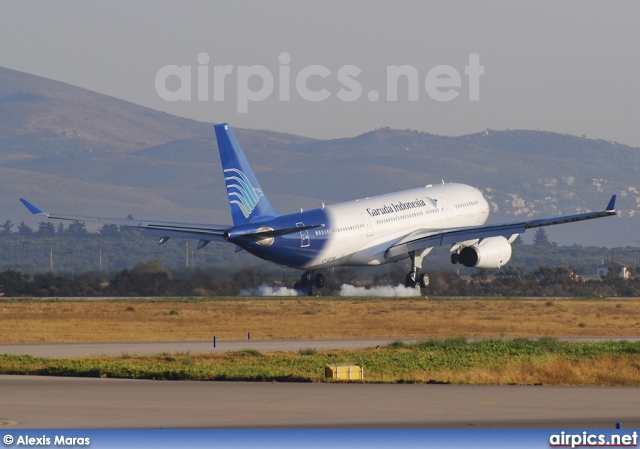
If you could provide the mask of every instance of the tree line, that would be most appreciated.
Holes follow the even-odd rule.
[[[16,225],[9,219],[0,225],[0,272],[9,273],[6,280],[0,280],[8,295],[41,296],[144,296],[238,295],[239,290],[258,287],[262,283],[292,287],[302,273],[298,270],[281,268],[258,259],[243,251],[236,253],[234,245],[212,244],[196,251],[196,242],[173,238],[163,245],[134,228],[107,224],[91,233],[82,222],[58,223],[42,222],[33,230],[22,221]],[[625,295],[634,296],[635,280],[612,286],[595,277],[595,268],[605,261],[614,260],[627,264],[635,274],[640,254],[640,249],[634,246],[615,248],[576,245],[561,246],[549,241],[542,227],[534,235],[533,244],[524,244],[519,237],[514,243],[512,260],[500,270],[479,270],[450,264],[448,247],[436,247],[427,259],[424,268],[433,278],[428,294],[448,296],[465,295],[531,295],[554,295],[553,291],[566,291],[567,296],[604,296]],[[408,270],[407,262],[371,268],[344,268],[325,273],[329,284],[322,293],[334,293],[340,290],[339,278],[347,283],[396,285],[402,283]],[[594,283],[588,282],[573,285],[545,286],[532,276],[540,267],[568,270],[585,279],[593,278]],[[487,273],[491,273],[491,282],[487,282]],[[150,271],[150,266],[160,267]]]
[[[65,226],[63,222],[60,222],[56,225],[48,221],[39,222],[37,229],[30,228],[23,220],[16,225],[12,220],[6,220],[0,226],[0,238],[9,236],[13,233],[22,238],[39,237],[65,236],[80,237],[88,237],[92,234],[97,234],[101,236],[109,236],[111,237],[124,235],[131,231],[135,232],[135,228],[133,228],[111,224],[105,224],[95,233],[89,232],[84,222],[74,221]],[[132,220],[131,214],[127,218]]]
[[[188,270],[184,269],[170,270],[164,269],[158,260],[139,264],[132,268],[113,273],[83,272],[72,277],[69,273],[56,274],[49,272],[31,275],[12,270],[0,271],[0,289],[6,297],[114,297],[157,296],[161,297],[184,296],[237,296],[240,292],[266,285],[280,287],[291,287],[298,278],[298,271],[285,271],[257,270],[253,268],[243,268],[235,270],[209,269]],[[357,276],[355,270],[344,268],[327,273],[327,281],[325,287],[326,293],[339,291],[341,285],[349,282]]]
[[[640,297],[640,277],[634,277],[630,279],[624,279],[614,270],[609,270],[607,276],[585,280],[574,271],[567,268],[542,266],[537,269],[527,272],[520,270],[509,270],[501,273],[481,272],[469,278],[461,277],[453,273],[442,273],[433,277],[430,287],[430,293],[437,296],[536,297]]]
[[[31,276],[14,270],[0,271],[0,286],[5,296],[16,297],[181,297],[236,296],[243,292],[265,285],[279,287],[291,287],[297,279],[297,272],[277,272],[247,268],[226,271],[209,269],[195,270],[167,270],[157,261],[138,264],[134,268],[112,273],[85,272],[72,277],[67,274],[42,273]],[[625,280],[613,272],[602,278],[584,281],[573,271],[560,267],[555,268],[542,266],[533,271],[511,270],[502,273],[484,269],[472,277],[460,276],[452,271],[433,274],[431,284],[425,293],[430,296],[530,297],[629,297],[640,296],[640,277]],[[371,287],[378,285],[397,285],[402,283],[405,273],[403,269],[397,268],[371,278],[366,276],[366,271],[345,267],[326,272],[326,283],[320,294],[324,296],[337,296],[343,284]]]
[[[22,222],[16,225],[10,220],[6,220],[0,227],[0,270],[12,270],[32,274],[47,272],[61,273],[66,272],[78,273],[90,271],[115,271],[132,268],[138,264],[158,259],[164,267],[172,269],[183,267],[203,267],[230,264],[240,266],[246,261],[246,254],[235,258],[233,245],[210,245],[201,250],[196,250],[196,242],[179,239],[173,239],[162,245],[157,244],[154,238],[147,237],[139,230],[134,228],[109,224],[104,225],[96,232],[89,232],[83,222],[72,222],[66,226],[62,222],[55,226],[49,222],[41,222],[35,230]]]

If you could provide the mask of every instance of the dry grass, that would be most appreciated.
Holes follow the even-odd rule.
[[[514,349],[509,353],[483,351],[479,354],[468,350],[452,354],[427,348],[397,349],[384,348],[379,351],[369,349],[350,351],[318,351],[308,355],[278,352],[265,354],[250,350],[228,353],[184,355],[157,354],[148,356],[126,355],[119,357],[94,356],[69,359],[48,359],[25,356],[0,355],[0,374],[15,374],[179,380],[305,381],[320,382],[324,380],[324,368],[327,364],[358,360],[357,364],[365,367],[365,382],[453,383],[457,384],[502,385],[640,386],[640,366],[637,354],[621,354],[620,348],[612,348],[607,351],[596,350],[588,355],[577,357],[562,353],[550,353],[526,357]],[[444,364],[458,366],[445,369],[435,367]],[[416,363],[422,365],[421,369],[412,368]],[[577,347],[581,343],[572,343]]]
[[[640,302],[632,300],[513,300],[353,299],[298,298],[294,299],[222,299],[196,302],[157,300],[79,301],[0,301],[0,343],[49,342],[207,340],[214,335],[226,339],[244,339],[250,331],[252,339],[389,338],[442,338],[462,335],[472,337],[594,336],[630,336],[640,334]]]
[[[467,369],[433,370],[417,371],[403,374],[403,377],[414,382],[442,382],[458,384],[495,385],[541,385],[574,386],[640,386],[640,371],[637,357],[631,357],[611,356],[600,359],[593,359],[586,357],[575,360],[569,360],[559,355],[550,355],[533,361],[509,360],[494,366],[474,366]],[[384,381],[384,376],[368,376],[368,380],[375,381]]]

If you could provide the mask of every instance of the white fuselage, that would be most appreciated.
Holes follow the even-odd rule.
[[[489,214],[489,205],[479,190],[467,185],[450,183],[435,185],[326,206],[323,211],[328,219],[327,227],[310,231],[311,238],[326,239],[325,245],[317,255],[305,268],[316,269],[345,265],[378,265],[408,258],[408,253],[388,259],[384,255],[389,247],[414,233],[434,233],[457,228],[481,225],[485,223]]]

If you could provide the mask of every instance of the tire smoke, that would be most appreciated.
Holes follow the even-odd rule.
[[[404,285],[400,284],[394,287],[389,285],[385,286],[376,286],[369,288],[351,286],[353,285],[343,284],[340,290],[340,296],[367,297],[375,296],[378,297],[408,297],[421,296],[420,291],[414,288],[405,287]]]
[[[263,284],[256,288],[251,288],[240,291],[238,296],[249,296],[272,297],[277,297],[298,296],[301,294],[296,290],[282,286],[278,287],[274,287],[266,284]]]

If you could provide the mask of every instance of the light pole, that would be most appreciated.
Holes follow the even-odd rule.
[[[22,248],[21,267],[21,274],[24,274],[24,261],[25,245],[29,242],[25,241],[22,241]]]
[[[159,250],[155,252],[161,265],[161,269],[164,269],[163,262],[163,252],[160,250]]]

